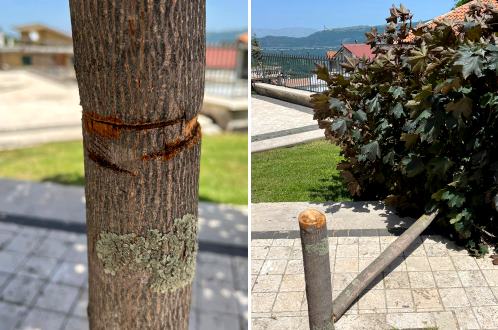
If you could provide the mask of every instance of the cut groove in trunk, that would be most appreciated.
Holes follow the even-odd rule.
[[[391,244],[367,267],[341,292],[333,302],[333,309],[334,321],[339,320],[345,312],[361,294],[381,273],[384,270],[412,244],[415,240],[432,222],[439,212],[435,212],[428,215],[427,214],[422,216]]]
[[[83,135],[85,170],[88,243],[89,285],[89,320],[91,329],[188,329],[191,294],[191,275],[195,268],[195,260],[198,205],[198,182],[201,132],[197,120],[204,93],[205,39],[205,0],[178,1],[174,0],[70,0],[76,74],[83,111]]]

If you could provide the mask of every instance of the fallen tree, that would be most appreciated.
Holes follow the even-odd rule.
[[[334,322],[336,322],[362,293],[368,286],[374,282],[376,278],[406,250],[435,219],[437,212],[427,215],[423,215],[400,236],[391,244],[342,291],[337,298],[335,298],[332,305]]]

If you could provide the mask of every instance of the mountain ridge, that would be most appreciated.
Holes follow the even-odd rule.
[[[366,41],[365,33],[370,31],[373,26],[363,25],[356,26],[335,28],[315,32],[305,37],[273,36],[266,36],[258,39],[259,43],[262,48],[276,48],[313,47],[323,47],[338,48],[344,43],[362,43]],[[383,31],[385,27],[383,24],[375,27],[380,31]]]

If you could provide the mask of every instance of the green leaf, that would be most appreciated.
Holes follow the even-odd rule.
[[[428,53],[427,48],[425,42],[423,42],[420,48],[414,48],[411,52],[409,57],[407,57],[406,62],[408,62],[411,66],[412,71],[415,73],[422,73],[425,69],[427,66],[428,57]]]
[[[458,59],[455,63],[455,66],[460,67],[464,79],[467,79],[469,76],[475,74],[478,78],[483,76],[482,69],[483,71],[483,61],[482,57],[475,53],[471,48],[467,47],[461,47],[458,53]]]
[[[334,110],[341,112],[343,111],[345,107],[345,103],[342,101],[336,98],[330,98],[329,101],[329,109]]]
[[[372,113],[376,113],[381,110],[381,107],[379,99],[379,95],[378,94],[372,99],[367,101],[366,103],[367,107],[367,111]]]
[[[461,207],[465,201],[465,197],[461,194],[456,192],[446,191],[442,194],[442,199],[447,201],[449,207]]]
[[[395,118],[399,119],[404,116],[405,116],[404,109],[403,111],[403,106],[399,101],[391,110],[391,112],[394,116]]]
[[[391,86],[388,91],[388,92],[392,94],[393,98],[396,99],[401,98],[405,96],[405,91],[403,87],[397,86]]]
[[[341,136],[342,136],[346,133],[347,129],[347,121],[344,119],[336,119],[332,124],[332,131],[336,132]]]
[[[425,168],[424,164],[422,160],[416,157],[414,158],[410,157],[406,157],[402,160],[402,164],[404,167],[405,174],[409,177],[414,177],[424,172]]]
[[[361,147],[361,155],[365,157],[367,159],[371,161],[375,161],[376,159],[381,157],[380,149],[378,141],[374,141]]]
[[[441,201],[443,197],[442,198],[443,194],[448,190],[444,189],[441,189],[431,195],[431,198],[436,201]]]
[[[356,111],[353,114],[353,118],[358,121],[362,123],[366,121],[367,119],[367,114],[363,111],[361,109]]]
[[[393,151],[389,151],[382,159],[384,164],[388,164],[392,165],[394,164],[394,160],[395,154]]]
[[[362,140],[362,136],[360,130],[356,129],[353,129],[351,133],[351,135],[354,141],[358,143],[359,142]]]
[[[469,220],[471,216],[470,212],[466,209],[461,212],[457,214],[449,220],[451,224],[456,224],[462,222],[462,221],[464,222]],[[460,224],[463,226],[465,226],[465,224]]]

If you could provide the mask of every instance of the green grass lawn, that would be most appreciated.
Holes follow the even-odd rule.
[[[310,201],[314,202],[350,200],[346,189],[341,180],[339,172],[335,167],[343,159],[339,154],[340,148],[326,141],[317,141],[288,148],[277,149],[252,155],[252,202]]]
[[[247,134],[222,134],[203,137],[202,146],[200,184],[200,199],[214,202],[247,205],[248,193],[247,138]],[[0,152],[0,177],[40,181],[47,181],[73,185],[84,185],[84,176],[82,142],[78,141],[68,142],[52,143],[34,147]]]

